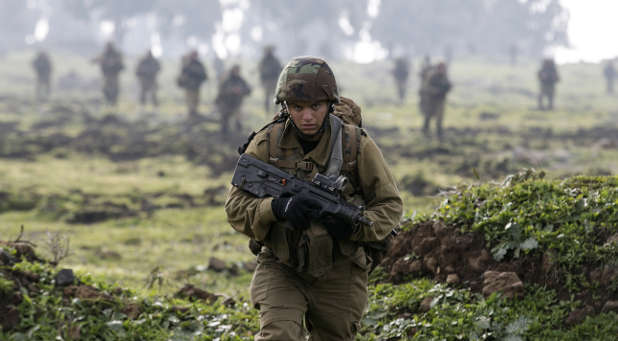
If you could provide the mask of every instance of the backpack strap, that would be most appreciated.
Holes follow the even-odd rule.
[[[331,150],[330,154],[329,161],[325,175],[329,177],[334,178],[339,177],[343,163],[342,136],[343,125],[341,119],[331,114],[329,116],[331,130],[330,141]]]

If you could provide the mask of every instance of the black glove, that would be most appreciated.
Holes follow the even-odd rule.
[[[318,217],[322,208],[322,204],[318,201],[303,193],[292,196],[275,198],[271,203],[271,207],[274,214],[279,220],[288,220],[293,228],[303,230],[308,228],[312,219]]]
[[[350,220],[346,218],[334,215],[326,215],[322,217],[321,221],[324,225],[329,233],[334,239],[339,240],[347,240],[359,227]]]

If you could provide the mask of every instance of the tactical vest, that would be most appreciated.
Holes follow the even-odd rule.
[[[327,117],[331,122],[329,129],[331,140],[329,144],[331,161],[334,155],[341,155],[339,163],[340,171],[336,169],[329,169],[333,162],[329,162],[326,166],[319,165],[304,157],[303,148],[281,148],[280,143],[286,128],[290,124],[287,120],[276,122],[269,126],[266,133],[268,145],[270,163],[300,179],[310,181],[317,172],[332,176],[332,172],[346,176],[348,180],[341,193],[346,201],[359,205],[364,204],[358,175],[357,162],[362,131],[359,127],[342,123],[336,116],[331,114]],[[273,225],[264,243],[282,263],[294,268],[297,272],[307,274],[315,278],[322,277],[332,266],[334,258],[342,256],[348,258],[362,268],[367,268],[369,264],[364,248],[358,243],[347,240],[334,241],[324,226],[319,223],[312,223],[310,228],[304,231],[299,231],[286,227],[287,222],[280,222]],[[333,128],[338,120],[341,134],[337,134]],[[338,145],[342,149],[338,152],[331,151]]]

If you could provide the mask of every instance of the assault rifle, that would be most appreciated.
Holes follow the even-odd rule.
[[[310,182],[302,180],[272,165],[257,159],[247,154],[242,154],[238,161],[232,180],[233,185],[260,198],[267,197],[277,198],[283,196],[303,193],[308,195],[322,203],[322,214],[336,216],[349,220],[354,224],[363,224],[371,226],[372,222],[363,215],[364,207],[351,204],[345,201],[341,196],[341,190],[347,180],[344,176],[340,176],[335,179],[319,173]]]

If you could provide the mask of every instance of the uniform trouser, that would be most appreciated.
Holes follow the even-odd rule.
[[[50,81],[49,79],[38,79],[36,85],[36,97],[38,101],[46,100],[49,96],[51,92],[51,88]]]
[[[544,104],[544,99],[547,98],[548,105],[547,108],[551,110],[553,107],[554,94],[555,92],[554,86],[546,85],[542,85],[541,87],[541,91],[538,98],[538,106],[541,110],[545,109]]]
[[[199,105],[200,98],[200,94],[199,89],[185,89],[185,92],[186,102],[189,114],[192,115],[197,114],[197,109]]]
[[[318,279],[301,276],[292,269],[278,262],[269,251],[262,251],[258,257],[258,264],[251,283],[251,299],[255,307],[259,309],[260,321],[260,331],[255,337],[255,341],[270,340],[305,340],[305,325],[310,334],[310,340],[318,341],[325,340],[354,340],[362,315],[367,303],[367,272],[345,258],[335,260],[333,267],[326,275]]]
[[[432,101],[421,105],[424,117],[423,132],[427,135],[429,134],[430,124],[431,119],[434,118],[436,122],[436,126],[437,132],[438,137],[442,137],[443,131],[442,126],[444,113],[445,103],[444,99],[439,101]]]
[[[103,93],[105,98],[108,103],[114,105],[117,103],[119,91],[119,80],[118,76],[105,76],[104,79]]]
[[[227,106],[223,107],[219,106],[219,110],[221,117],[221,129],[222,133],[227,134],[229,131],[230,125],[230,121],[233,120],[235,121],[236,129],[239,131],[243,128],[238,117],[240,115],[239,110],[240,112],[240,106],[228,107]]]
[[[614,91],[614,81],[613,77],[611,78],[609,78],[606,80],[607,84],[606,89],[607,87],[607,93],[612,94]]]
[[[398,94],[400,102],[403,102],[405,98],[406,92],[406,82],[402,80],[397,80],[396,83],[398,91]]]
[[[153,105],[156,106],[158,105],[157,92],[157,88],[156,84],[150,83],[141,82],[140,87],[140,104],[145,105],[149,96],[151,100]]]

